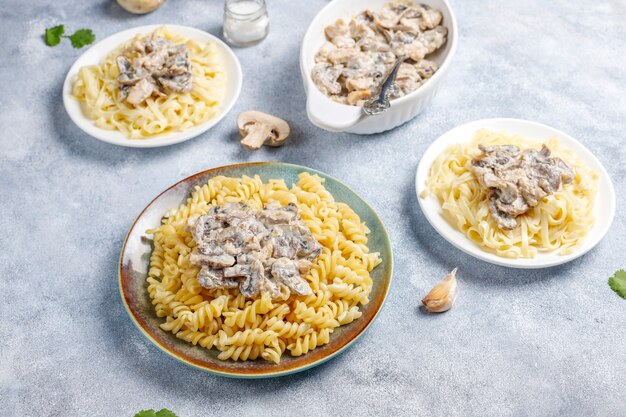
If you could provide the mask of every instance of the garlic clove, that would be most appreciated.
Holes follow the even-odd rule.
[[[451,273],[446,276],[443,280],[433,287],[429,293],[421,300],[427,311],[435,313],[445,312],[451,308],[455,301],[458,294],[458,289],[456,276],[457,268],[455,268]]]

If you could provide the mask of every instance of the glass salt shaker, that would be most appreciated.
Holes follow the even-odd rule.
[[[225,39],[230,43],[236,46],[250,46],[258,43],[264,39],[267,35],[269,30],[269,18],[266,5],[265,0],[225,0],[224,11],[224,24],[223,31]]]

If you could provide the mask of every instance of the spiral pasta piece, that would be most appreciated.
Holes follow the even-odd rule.
[[[299,356],[328,343],[333,329],[350,323],[361,316],[360,306],[366,304],[373,285],[370,273],[381,261],[378,253],[370,253],[366,244],[369,231],[354,211],[347,205],[335,202],[333,197],[323,186],[324,180],[316,175],[301,173],[298,181],[290,190],[283,180],[270,180],[264,183],[258,176],[237,178],[218,176],[196,187],[185,203],[165,214],[160,227],[147,231],[153,236],[154,249],[151,254],[147,282],[147,290],[158,318],[164,318],[161,328],[176,335],[180,339],[199,347],[219,350],[218,359],[241,361],[260,359],[279,364],[283,353]],[[269,201],[278,201],[282,204],[295,203],[304,222],[324,248],[305,277],[314,292],[309,296],[299,296],[286,293],[281,297],[272,300],[267,294],[255,299],[246,299],[237,288],[208,290],[199,285],[197,278],[198,268],[190,264],[189,255],[196,243],[184,227],[189,217],[206,213],[212,205],[228,202],[244,202],[251,206],[261,208]]]

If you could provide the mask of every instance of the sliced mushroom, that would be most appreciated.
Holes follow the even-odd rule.
[[[288,139],[290,132],[290,128],[287,122],[277,117],[258,111],[248,111],[240,113],[237,122],[240,134],[244,137],[240,144],[251,150],[258,150],[263,145],[275,147],[281,146]]]

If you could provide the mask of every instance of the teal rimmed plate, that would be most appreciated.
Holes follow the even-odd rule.
[[[361,198],[341,182],[321,172],[301,166],[282,163],[261,162],[231,165],[200,172],[177,183],[158,195],[140,214],[131,227],[125,239],[120,258],[119,281],[122,300],[132,320],[146,337],[167,354],[191,366],[222,376],[240,378],[258,378],[282,376],[305,370],[325,362],[346,349],[367,329],[379,312],[387,295],[392,275],[392,250],[386,230],[374,210]],[[338,328],[332,333],[330,343],[299,357],[292,357],[287,353],[282,356],[280,364],[261,360],[243,362],[223,361],[217,359],[218,350],[209,350],[186,342],[159,328],[164,319],[157,317],[148,295],[146,280],[152,246],[145,231],[159,226],[163,215],[169,210],[184,203],[196,185],[201,185],[217,175],[235,177],[259,175],[265,183],[270,179],[284,179],[288,186],[298,181],[297,175],[302,172],[316,174],[325,179],[325,186],[337,201],[349,204],[370,229],[368,245],[371,252],[381,252],[382,263],[370,273],[374,282],[369,304],[361,307],[363,315],[352,323]]]

